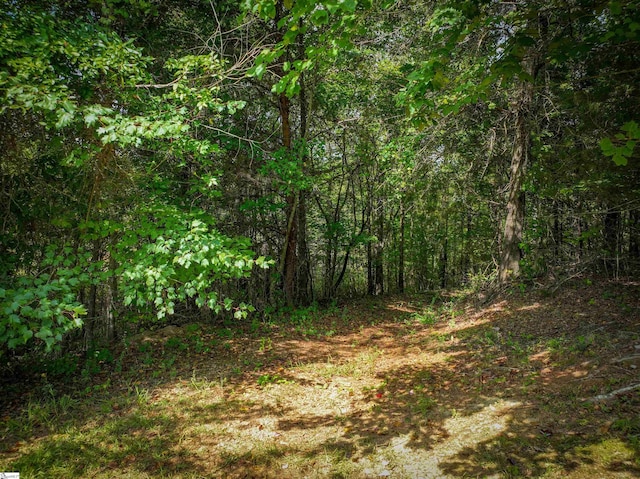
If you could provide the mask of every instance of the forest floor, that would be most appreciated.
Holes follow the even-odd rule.
[[[483,307],[453,294],[440,297],[417,295],[353,301],[324,310],[304,309],[267,320],[224,325],[182,324],[133,336],[114,349],[98,351],[81,369],[69,358],[52,360],[26,377],[1,384],[6,393],[0,400],[0,471],[20,471],[22,478],[343,478],[450,478],[473,477],[622,478],[640,477],[640,336],[640,282],[586,280],[582,278],[553,291],[544,288],[510,291]]]

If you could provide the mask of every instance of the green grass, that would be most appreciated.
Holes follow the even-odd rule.
[[[132,344],[128,350],[114,350],[94,363],[96,371],[81,377],[82,363],[69,360],[58,361],[58,379],[37,373],[32,388],[22,392],[23,403],[0,417],[0,470],[19,470],[24,478],[125,477],[130,479],[224,477],[343,478],[364,477],[366,469],[387,460],[393,478],[420,477],[407,466],[435,452],[443,471],[451,477],[537,477],[571,479],[605,477],[612,471],[621,471],[620,477],[632,477],[640,471],[640,428],[635,392],[602,403],[584,402],[585,398],[627,386],[630,376],[619,369],[600,377],[595,368],[609,368],[611,357],[619,357],[622,339],[628,348],[639,334],[619,335],[619,329],[594,329],[599,323],[581,325],[580,333],[567,329],[551,339],[539,333],[537,319],[526,328],[521,318],[501,316],[498,324],[473,324],[463,314],[447,325],[450,315],[432,331],[388,313],[389,309],[376,306],[371,318],[366,304],[348,309],[354,318],[349,326],[312,310],[298,314],[291,321],[281,318],[242,329],[197,327],[172,341]],[[335,330],[335,335],[301,338],[295,327],[312,323],[320,330]],[[493,419],[491,406],[497,398],[516,404]],[[584,371],[587,355],[591,381],[571,380],[574,371]],[[456,449],[476,431],[483,431],[468,448]],[[72,382],[64,372],[75,363],[77,378]],[[610,354],[592,362],[591,356],[606,348]],[[380,323],[378,331],[370,331],[372,319]],[[491,429],[499,421],[504,429]]]

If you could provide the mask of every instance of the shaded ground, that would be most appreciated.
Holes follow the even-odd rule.
[[[480,309],[451,298],[416,296],[354,302],[323,311],[305,310],[268,321],[224,328],[193,324],[166,328],[131,338],[117,351],[99,351],[94,361],[82,370],[85,379],[71,384],[52,377],[66,366],[53,362],[34,379],[7,385],[0,420],[0,471],[19,470],[23,477],[132,477],[291,477],[384,477],[405,478],[476,477],[621,478],[640,477],[640,389],[623,389],[640,384],[640,283],[581,281],[556,292],[513,292]]]

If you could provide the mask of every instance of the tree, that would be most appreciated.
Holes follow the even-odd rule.
[[[11,200],[2,233],[7,261],[2,263],[0,297],[3,314],[0,330],[0,340],[9,350],[36,338],[49,349],[68,331],[83,325],[80,316],[86,315],[87,348],[92,346],[97,317],[113,318],[113,295],[118,295],[119,302],[153,309],[159,318],[172,313],[176,303],[191,299],[216,311],[235,308],[237,316],[245,315],[248,306],[222,297],[214,290],[219,283],[248,275],[254,264],[268,265],[264,259],[255,260],[245,240],[230,238],[214,230],[211,216],[189,203],[174,189],[176,178],[171,176],[186,160],[207,164],[220,149],[214,138],[201,138],[197,128],[205,119],[211,121],[233,113],[244,104],[222,96],[220,84],[228,78],[226,62],[214,53],[175,56],[163,62],[165,83],[154,82],[152,63],[130,39],[125,41],[111,28],[116,23],[85,6],[60,4],[51,9],[7,3],[2,11],[3,19],[0,86],[3,96],[2,122],[8,126],[1,141],[10,146],[2,160],[3,193]],[[28,176],[56,178],[57,185],[43,196],[39,185],[17,180]],[[185,193],[210,190],[216,180],[206,174]],[[46,205],[38,204],[26,215],[28,201],[44,201]],[[97,306],[99,292],[105,298],[106,312]],[[21,127],[26,120],[39,134]],[[170,191],[170,200],[159,198]],[[25,228],[31,228],[34,234],[25,235]]]

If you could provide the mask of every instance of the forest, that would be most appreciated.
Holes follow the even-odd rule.
[[[575,281],[634,281],[640,269],[640,3],[636,0],[317,0],[50,0],[0,0],[0,369],[10,377],[39,361],[64,365],[70,356],[93,362],[141,331],[200,324],[240,331],[285,315],[308,318],[321,310],[338,311],[347,302],[418,296],[435,308],[452,291],[466,291],[476,305],[485,306],[506,292],[553,291]],[[260,349],[268,350],[272,340],[264,338]],[[591,335],[577,341],[595,344]],[[263,382],[279,382],[272,373]]]
[[[342,1],[152,2],[132,1],[4,2],[0,86],[2,90],[0,276],[0,343],[3,355],[22,347],[49,349],[82,335],[85,348],[117,336],[121,323],[154,316],[162,322],[174,315],[231,316],[238,318],[276,308],[329,303],[337,298],[513,281],[524,283],[589,270],[616,277],[637,272],[640,258],[640,204],[638,152],[639,14],[637,2],[368,2]]]

